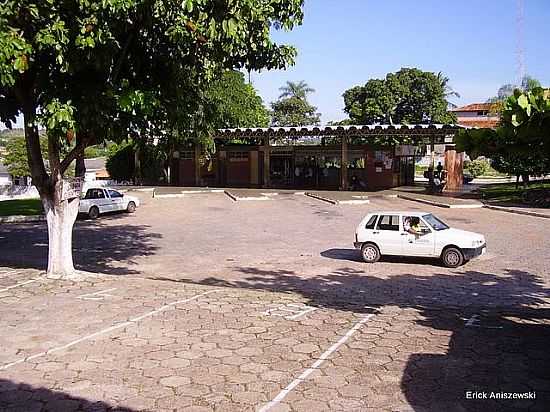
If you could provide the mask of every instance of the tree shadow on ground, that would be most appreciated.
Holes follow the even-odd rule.
[[[547,347],[550,340],[550,289],[534,274],[517,270],[508,270],[500,274],[467,270],[423,276],[412,274],[375,276],[356,269],[342,268],[329,274],[313,277],[301,277],[297,272],[282,270],[265,270],[253,267],[237,267],[236,270],[247,276],[240,280],[231,282],[213,277],[202,280],[203,284],[264,290],[275,292],[294,292],[306,298],[309,305],[368,314],[375,307],[393,306],[416,314],[402,333],[405,339],[400,343],[410,346],[393,361],[402,362],[400,385],[390,388],[394,392],[400,392],[414,411],[524,410],[531,408],[542,410],[550,404],[550,352]],[[536,400],[471,400],[466,398],[466,391],[521,392],[537,391]],[[439,335],[449,336],[446,352],[431,353],[430,338]],[[382,374],[392,372],[380,366]],[[390,402],[380,408],[392,407]]]
[[[129,267],[135,258],[153,255],[158,249],[154,242],[163,236],[158,233],[150,233],[148,225],[124,224],[113,224],[114,216],[108,226],[100,221],[77,221],[73,229],[73,258],[76,268],[85,271],[115,275],[127,275],[141,273]],[[0,228],[0,265],[38,269],[43,270],[47,269],[48,249],[48,239],[47,226],[45,222],[3,225]]]
[[[104,411],[123,412],[132,412],[135,410],[125,407],[117,407],[101,401],[94,401],[72,396],[66,393],[52,390],[42,387],[36,387],[23,383],[17,383],[10,380],[0,379],[0,410],[5,411],[9,410],[32,411],[87,411],[100,412]]]

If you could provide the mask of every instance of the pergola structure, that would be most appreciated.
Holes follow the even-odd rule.
[[[264,181],[269,185],[270,158],[271,142],[309,138],[333,138],[341,140],[341,156],[343,169],[347,168],[348,143],[351,138],[371,138],[390,137],[398,140],[411,142],[415,145],[429,145],[433,151],[435,144],[446,144],[445,161],[448,174],[448,182],[447,187],[452,190],[459,188],[462,184],[462,172],[463,154],[454,150],[454,137],[463,126],[436,124],[394,125],[382,124],[378,125],[317,126],[299,127],[240,128],[218,130],[214,137],[221,140],[242,139],[256,139],[261,142],[261,149],[264,153],[264,165],[263,169]],[[341,188],[348,188],[347,173],[341,173]]]

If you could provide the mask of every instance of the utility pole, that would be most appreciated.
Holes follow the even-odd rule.
[[[523,79],[525,75],[524,52],[524,0],[517,0],[516,29],[516,60],[517,68],[516,66],[518,81],[517,85],[521,88]]]

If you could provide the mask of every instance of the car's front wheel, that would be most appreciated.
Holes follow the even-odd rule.
[[[377,262],[380,258],[380,252],[378,248],[375,244],[371,243],[366,243],[362,246],[361,251],[363,260],[368,263],[373,263]]]
[[[131,201],[132,202],[129,202],[126,209],[128,213],[134,213],[136,209],[136,207],[135,203]]]
[[[450,247],[445,249],[442,255],[443,264],[447,267],[451,268],[455,268],[463,264],[465,260],[462,252],[458,248],[454,247]]]
[[[92,219],[97,219],[99,216],[99,208],[96,206],[92,206],[94,207],[91,207],[88,213],[89,218]]]

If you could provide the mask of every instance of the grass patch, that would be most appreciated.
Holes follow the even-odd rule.
[[[505,202],[522,202],[522,194],[527,190],[527,191],[535,189],[546,189],[550,190],[550,181],[547,180],[543,181],[539,181],[531,182],[527,189],[523,188],[521,182],[517,190],[515,183],[508,183],[496,184],[485,186],[479,189],[483,199],[492,201]]]
[[[40,199],[18,199],[16,200],[12,200],[0,201],[0,216],[23,215],[38,215],[43,213],[42,205]]]

